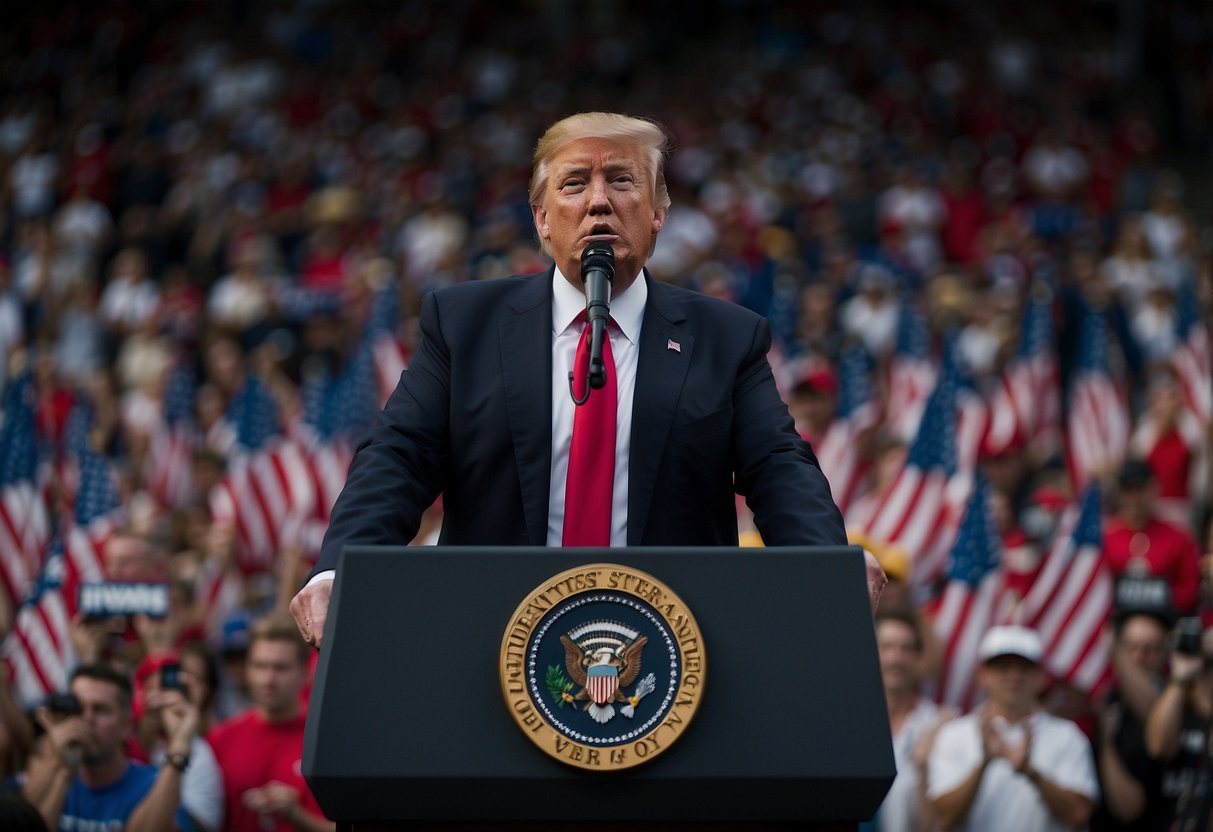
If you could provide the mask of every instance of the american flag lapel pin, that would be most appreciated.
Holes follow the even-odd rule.
[[[671,339],[667,339],[667,350],[670,350],[681,353],[681,344]]]

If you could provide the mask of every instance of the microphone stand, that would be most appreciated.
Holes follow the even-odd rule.
[[[590,342],[588,383],[584,395],[579,398],[573,387],[574,374],[571,370],[568,375],[570,396],[576,407],[587,403],[591,391],[603,388],[606,382],[606,370],[602,355],[604,338],[608,337],[606,330],[609,313],[610,289],[614,274],[614,254],[611,245],[602,243],[592,243],[582,252],[582,276],[587,292],[586,318],[590,329]]]
[[[602,343],[604,338],[608,337],[606,333],[606,316],[590,318],[589,324],[591,328],[588,382],[584,396],[578,397],[573,388],[574,374],[572,370],[568,374],[568,379],[570,395],[575,405],[579,407],[588,401],[591,391],[603,388],[606,382],[606,375],[605,364],[602,357]]]

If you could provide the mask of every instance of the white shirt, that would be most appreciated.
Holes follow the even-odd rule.
[[[584,324],[575,320],[585,309],[585,295],[569,283],[557,268],[553,280],[552,355],[552,444],[547,546],[558,547],[562,544],[568,459],[576,407],[570,396],[568,376]],[[618,401],[612,519],[610,546],[621,547],[627,543],[628,474],[631,426],[640,333],[647,296],[647,285],[642,274],[623,292],[611,298],[610,317],[616,325],[608,328],[617,381]]]
[[[575,407],[570,397],[568,376],[584,324],[575,321],[585,307],[585,295],[570,284],[557,268],[553,276],[552,355],[552,445],[547,546],[561,546],[563,532],[565,487]],[[647,297],[647,285],[642,273],[625,291],[611,298],[611,320],[617,325],[608,328],[617,379],[618,408],[617,413],[616,457],[610,546],[625,546],[627,541],[629,452],[639,339]],[[335,569],[318,572],[306,586],[335,578]]]
[[[1023,832],[1069,832],[1070,828],[1050,813],[1036,785],[1023,775],[1015,772],[1010,762],[1004,758],[994,758],[986,769],[968,816],[955,828],[975,832]],[[1098,801],[1099,791],[1091,746],[1087,738],[1073,722],[1038,711],[1031,716],[1032,736],[1029,758],[1032,766],[1044,777],[1059,786]],[[980,710],[952,721],[941,728],[929,757],[928,794],[932,801],[958,788],[981,762],[983,752],[980,734],[980,715]]]
[[[918,768],[913,764],[913,749],[920,736],[932,727],[939,718],[939,710],[935,703],[925,698],[920,698],[918,704],[906,717],[898,733],[893,739],[893,748],[897,774],[876,815],[876,828],[882,832],[912,832],[917,829],[917,815],[919,776]]]
[[[159,293],[154,283],[147,279],[136,279],[125,275],[115,277],[107,286],[101,296],[98,309],[102,320],[109,325],[137,326],[151,317],[156,313],[159,303]]]

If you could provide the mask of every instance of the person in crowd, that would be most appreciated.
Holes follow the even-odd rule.
[[[1168,608],[1144,605],[1123,610],[1115,620],[1112,662],[1115,686],[1104,705],[1097,745],[1097,758],[1102,798],[1100,807],[1092,821],[1092,829],[1120,832],[1161,829],[1170,820],[1161,789],[1161,766],[1146,753],[1145,724],[1162,690],[1170,640],[1170,617]]]
[[[1195,610],[1200,587],[1199,550],[1193,538],[1181,528],[1158,517],[1156,512],[1157,486],[1153,471],[1148,463],[1140,459],[1132,458],[1125,461],[1118,475],[1118,511],[1108,522],[1104,537],[1103,555],[1113,574],[1138,576],[1149,575],[1166,578],[1170,586],[1173,604],[1178,613],[1185,614]]]
[[[9,832],[47,832],[48,827],[36,808],[18,794],[14,793],[0,795],[0,827]]]
[[[191,693],[191,697],[199,709],[199,735],[206,736],[214,725],[220,681],[218,663],[214,654],[203,641],[190,640],[183,643],[178,652],[182,675]]]
[[[165,652],[145,659],[136,671],[136,738],[152,763],[163,766],[167,761],[168,755],[162,710],[179,693],[183,693],[198,708],[199,724],[195,734],[191,737],[189,754],[190,764],[181,778],[181,809],[189,816],[191,832],[217,832],[222,828],[223,798],[222,775],[213,751],[202,735],[202,695],[197,681],[185,668],[180,655],[174,652]]]
[[[939,728],[956,714],[948,709],[941,709],[930,699],[922,695],[923,651],[922,623],[914,613],[904,610],[880,610],[876,619],[876,639],[886,702],[888,708],[897,775],[877,813],[873,827],[880,832],[926,832],[934,828],[931,804],[926,799],[925,767],[934,738]]]
[[[1130,452],[1137,458],[1144,459],[1152,470],[1157,488],[1155,510],[1159,518],[1185,529],[1192,520],[1191,501],[1194,481],[1199,480],[1198,470],[1205,439],[1200,422],[1184,405],[1183,398],[1177,379],[1164,365],[1155,365],[1151,370],[1146,404],[1130,440]]]
[[[839,388],[837,377],[829,366],[809,366],[789,393],[789,409],[800,435],[817,449],[835,418]]]
[[[182,778],[190,763],[190,747],[197,728],[197,710],[182,692],[166,695],[159,707],[165,739],[165,764],[158,767],[132,761],[125,748],[133,729],[133,688],[129,677],[105,665],[82,665],[73,672],[69,688],[71,697],[40,709],[37,716],[47,733],[41,752],[31,761],[22,794],[37,807],[51,832],[76,832],[83,829],[120,828],[133,832],[161,832],[172,829],[187,830],[196,828],[186,812],[180,809]]]
[[[1204,630],[1199,618],[1186,618],[1177,622],[1169,656],[1169,676],[1167,684],[1152,706],[1146,723],[1145,740],[1147,754],[1162,765],[1161,788],[1165,806],[1164,817],[1175,820],[1201,812],[1208,816],[1209,789],[1197,789],[1202,770],[1207,778],[1208,727],[1213,707],[1213,630]],[[1203,829],[1206,825],[1201,825],[1181,828]]]
[[[810,446],[796,432],[766,359],[771,337],[767,321],[739,307],[652,280],[643,270],[670,207],[661,160],[669,138],[654,122],[609,113],[581,113],[554,123],[536,145],[530,194],[535,230],[556,263],[547,272],[525,278],[457,284],[430,294],[422,312],[423,341],[367,442],[360,448],[335,506],[314,575],[290,604],[301,631],[312,644],[320,645],[338,553],[349,543],[405,544],[415,536],[424,510],[442,493],[445,519],[440,543],[581,546],[690,544],[737,545],[734,492],[745,495],[767,545],[845,544],[843,520]],[[609,382],[579,409],[569,396],[587,390],[588,330],[580,317],[586,304],[581,278],[583,252],[591,245],[613,249],[612,325],[602,347]],[[873,607],[886,578],[872,557],[867,572]],[[476,336],[487,327],[502,332],[512,359],[502,368],[501,345]],[[598,419],[616,442],[578,442],[596,428],[587,419]]]
[[[9,690],[9,671],[7,663],[0,663],[0,796],[18,792],[24,779],[26,765],[33,749],[35,737],[32,723],[14,699]]]
[[[276,614],[257,620],[251,628],[247,665],[248,682],[253,708],[214,727],[208,738],[222,769],[225,800],[225,828],[231,832],[261,832],[265,830],[316,832],[332,832],[336,826],[325,818],[303,778],[300,767],[306,711],[302,693],[309,680],[309,649],[289,616]]]
[[[1041,662],[1044,647],[1036,631],[1018,626],[996,626],[987,631],[979,644],[979,681],[988,698],[983,707],[941,727],[928,759],[928,795],[942,829],[994,832],[1030,829],[1048,832],[1082,828],[1088,823],[1100,796],[1091,745],[1074,723],[1051,716],[1042,709],[1040,697],[1047,680]]]

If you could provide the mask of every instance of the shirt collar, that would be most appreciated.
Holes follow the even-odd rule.
[[[610,316],[625,337],[633,344],[637,344],[647,298],[647,284],[643,271],[625,291],[611,298]],[[580,313],[584,311],[586,302],[584,293],[576,289],[562,274],[556,266],[553,277],[553,333],[559,335],[573,324]]]

